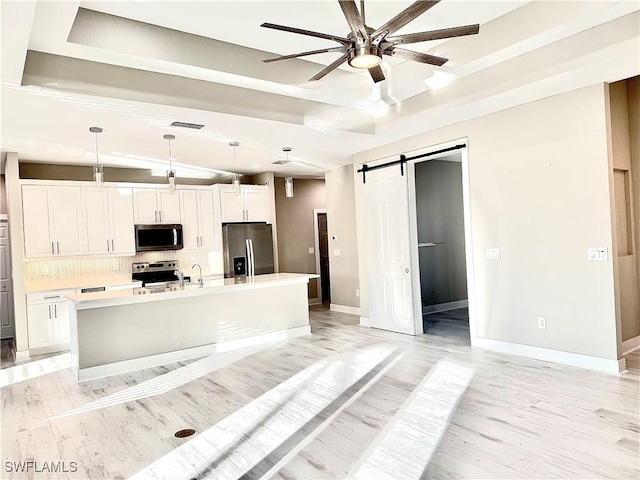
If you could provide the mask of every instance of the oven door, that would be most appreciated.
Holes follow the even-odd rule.
[[[135,225],[136,252],[171,250],[178,250],[183,248],[183,236],[181,224],[154,224],[150,225]]]

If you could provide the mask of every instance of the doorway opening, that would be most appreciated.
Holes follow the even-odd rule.
[[[329,255],[328,226],[327,221],[327,213],[325,209],[314,209],[316,237],[316,270],[320,276],[318,287],[318,295],[321,303],[329,305],[331,301],[330,278]]]
[[[442,156],[425,159],[415,163],[415,199],[418,245],[418,256],[423,333],[458,344],[470,345],[469,311],[465,238],[465,218],[463,188],[462,151],[456,151]]]

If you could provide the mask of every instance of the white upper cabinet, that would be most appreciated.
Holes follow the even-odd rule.
[[[52,210],[50,207],[50,187],[44,186],[25,186],[22,187],[23,201],[23,216],[25,257],[30,258],[51,256],[55,254],[55,238],[53,232],[53,225]]]
[[[200,190],[198,193],[198,208],[200,232],[200,248],[212,249],[215,247],[216,225],[216,221],[214,217],[214,195],[212,190]]]
[[[23,190],[23,213],[25,244],[25,257],[30,258],[56,256],[70,256],[83,254],[81,227],[82,223],[81,200],[81,192],[80,187],[68,186],[56,186],[24,185]]]
[[[135,254],[134,218],[133,211],[133,197],[131,188],[121,188],[111,187],[98,190],[93,187],[82,187],[83,220],[84,232],[83,238],[85,254]]]
[[[110,241],[107,197],[108,197],[106,189],[99,190],[94,187],[81,187],[83,211],[84,243],[84,252],[87,254],[105,254],[110,252]]]
[[[134,212],[133,189],[125,187],[109,187],[108,192],[109,222],[110,240],[110,253],[135,255]]]
[[[222,223],[255,222],[269,222],[268,213],[268,204],[267,199],[268,187],[260,185],[242,185],[239,194],[235,191],[234,187],[229,185],[221,185],[218,187],[220,195]]]
[[[183,233],[183,243],[184,249],[191,250],[199,248],[199,232],[197,200],[197,194],[195,190],[179,190]]]
[[[178,192],[172,193],[167,190],[162,190],[154,188],[136,188],[134,191],[134,202],[135,224],[150,224],[161,223],[165,224],[176,223],[181,223],[180,212],[180,202]]]
[[[209,190],[179,190],[180,202],[183,231],[183,237],[184,249],[192,250],[201,248],[210,249],[214,248],[215,234],[215,228],[213,196],[213,192]]]

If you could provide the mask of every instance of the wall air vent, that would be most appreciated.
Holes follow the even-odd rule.
[[[280,160],[273,162],[273,164],[278,165],[284,165],[290,163],[290,161],[288,160]]]
[[[171,124],[171,126],[176,127],[188,128],[193,129],[201,129],[205,126],[204,125],[191,123],[181,122],[176,121]]]

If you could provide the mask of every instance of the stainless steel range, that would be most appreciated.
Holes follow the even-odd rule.
[[[150,290],[156,290],[160,291],[173,290],[179,288],[181,274],[179,271],[176,260],[171,260],[152,263],[132,263],[132,280],[137,281],[142,281],[142,287],[146,287]],[[189,282],[191,277],[184,276],[184,282]]]

